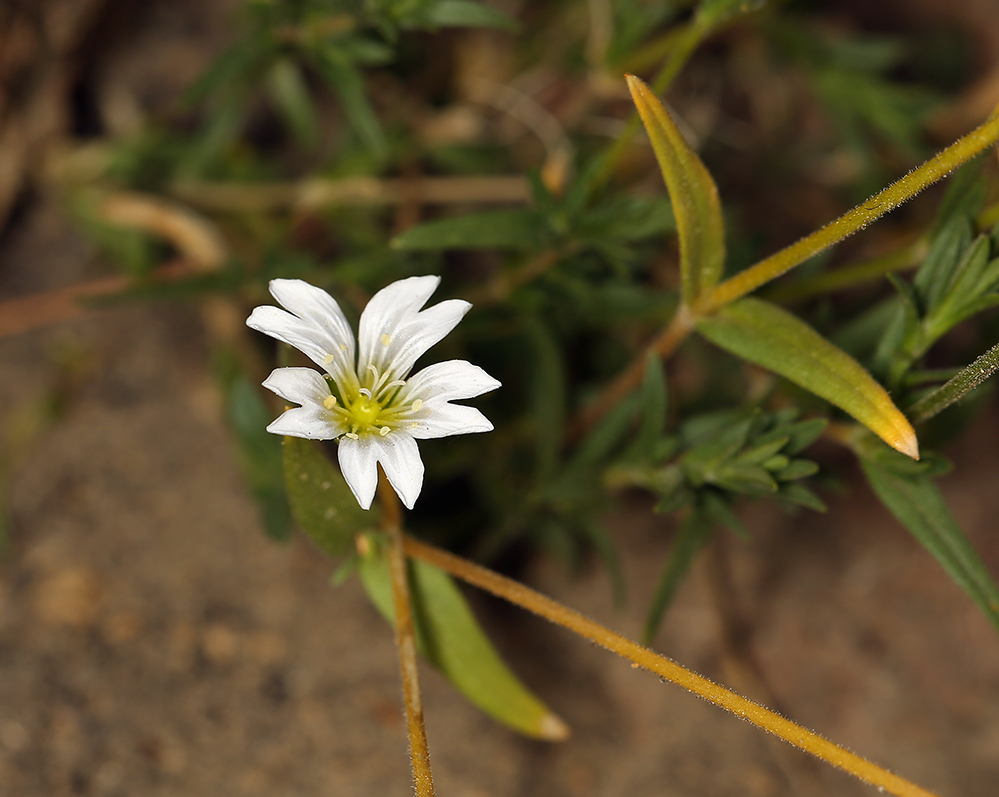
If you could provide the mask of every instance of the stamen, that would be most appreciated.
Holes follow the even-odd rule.
[[[390,427],[386,426],[382,426],[379,430],[380,435],[384,437],[384,436],[388,435],[390,431]]]
[[[370,390],[366,388],[359,388],[358,392],[366,396],[370,399],[372,398],[372,394]]]
[[[394,387],[398,387],[405,386],[406,383],[405,380],[397,379],[387,384],[385,387],[386,390]]]
[[[354,440],[358,440],[359,438],[358,434],[357,434],[353,432],[348,432],[344,434],[348,438]]]
[[[423,406],[424,402],[420,399],[416,399],[412,405],[412,412],[418,412]]]
[[[337,403],[337,399],[334,395],[329,395],[323,400],[323,404],[325,408],[332,411]]]
[[[379,373],[377,369],[374,365],[369,363],[366,368],[371,371],[377,381],[379,377]]]
[[[380,341],[382,345],[387,347],[390,343],[390,338],[388,334],[382,333],[380,337]]]

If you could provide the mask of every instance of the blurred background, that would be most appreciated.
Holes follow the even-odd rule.
[[[570,182],[575,155],[601,150],[622,133],[631,107],[620,74],[658,65],[671,25],[690,19],[691,4],[604,0],[493,4],[516,28],[488,15],[472,24],[406,18],[377,32],[397,49],[395,62],[360,44],[332,68],[334,92],[310,107],[298,89],[322,83],[324,72],[253,71],[253,42],[271,35],[294,49],[296,31],[266,24],[286,4],[227,0],[5,0],[0,11],[0,792],[12,795],[381,795],[409,793],[410,772],[392,636],[354,579],[330,586],[334,563],[290,529],[265,461],[253,460],[233,408],[233,370],[252,375],[264,361],[241,327],[269,275],[308,275],[333,258],[355,304],[404,269],[440,267],[454,291],[488,307],[497,261],[488,251],[400,263],[384,243],[415,224],[462,210],[524,204],[531,172],[555,196]],[[653,644],[657,650],[758,700],[941,795],[992,796],[999,781],[999,639],[977,608],[869,494],[842,452],[823,452],[840,474],[822,495],[830,511],[789,516],[770,505],[740,509],[750,537],[720,536],[683,584]],[[991,0],[817,1],[774,4],[718,30],[701,44],[667,95],[712,170],[731,216],[733,266],[742,267],[840,213],[982,121],[999,99],[999,7]],[[515,670],[574,730],[558,745],[525,740],[481,715],[429,667],[423,673],[428,730],[439,795],[477,797],[513,795],[862,795],[870,790],[577,639],[484,596],[469,595],[484,625]],[[566,553],[557,541],[488,543],[498,567],[634,638],[639,635],[675,529],[643,496],[624,494],[600,516],[619,553],[628,601],[616,604],[607,568],[585,550]],[[998,413],[987,391],[974,424],[944,448],[957,467],[941,489],[993,575],[999,573]],[[835,258],[891,252],[930,223],[940,191],[935,189],[842,247]],[[615,165],[613,180],[665,196],[642,136]],[[316,176],[333,181],[343,196],[302,197]],[[668,252],[652,272],[668,288],[675,265]],[[474,554],[475,542],[461,529],[445,542]],[[237,177],[254,181],[254,190],[218,190]],[[276,222],[262,211],[292,204],[297,210]],[[672,375],[696,383],[696,368]]]

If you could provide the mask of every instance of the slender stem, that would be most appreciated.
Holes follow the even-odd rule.
[[[586,432],[620,401],[627,396],[641,384],[649,354],[654,352],[661,358],[666,359],[677,349],[693,328],[694,318],[686,307],[681,305],[672,320],[655,339],[638,354],[627,368],[603,391],[599,397],[572,422],[567,435],[570,440],[576,439]]]
[[[875,280],[888,274],[913,268],[924,258],[928,247],[928,242],[925,237],[921,237],[900,251],[858,262],[789,284],[780,284],[766,291],[765,298],[779,304],[790,304],[852,287]]]
[[[409,555],[443,569],[452,575],[532,612],[585,638],[672,682],[763,729],[874,786],[898,797],[935,797],[932,793],[836,745],[774,712],[703,677],[521,584],[440,549],[409,537],[404,537],[403,546]]]
[[[403,691],[416,797],[434,797],[434,791],[418,676],[415,639],[401,521],[401,507],[398,497],[384,475],[379,473],[379,492],[383,513],[382,522],[390,542],[388,555],[394,605],[396,640]]]
[[[919,167],[863,203],[813,233],[716,286],[696,309],[705,313],[710,313],[736,300],[859,230],[881,217],[995,143],[999,136],[999,116],[995,116],[941,152]]]
[[[913,423],[925,422],[978,386],[999,370],[999,344],[996,344],[938,389],[915,403],[907,412]]]

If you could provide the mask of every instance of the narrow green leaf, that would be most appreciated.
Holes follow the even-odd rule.
[[[566,724],[530,692],[502,660],[480,627],[463,595],[448,574],[424,562],[410,561],[410,578],[417,645],[422,655],[445,675],[455,687],[475,705],[494,719],[529,737],[553,741],[564,739],[570,734]],[[390,623],[395,621],[387,559],[375,544],[360,561],[359,571],[363,585],[375,606]]]
[[[276,108],[300,143],[309,148],[315,146],[319,138],[319,127],[312,99],[299,67],[289,59],[283,58],[275,62],[267,77],[267,85]]]
[[[412,227],[392,240],[391,247],[403,250],[487,249],[536,249],[542,247],[551,236],[544,219],[534,209],[514,209],[475,213],[436,220]]]
[[[382,157],[387,150],[387,144],[383,130],[366,94],[361,73],[339,53],[332,49],[315,53],[315,69],[340,96],[344,112],[357,134],[370,151]]]
[[[698,513],[693,513],[681,526],[674,538],[668,558],[647,616],[642,636],[642,643],[647,645],[651,643],[660,625],[665,612],[694,559],[711,537],[713,524]]]
[[[429,9],[428,19],[430,26],[451,27],[465,27],[490,28],[512,32],[517,29],[517,24],[512,18],[498,9],[482,3],[468,0],[440,0]]]
[[[918,445],[912,425],[897,408],[887,393],[859,363],[795,316],[768,302],[750,297],[732,303],[713,316],[699,320],[697,330],[715,344],[736,355],[775,372],[841,408],[902,453],[918,460]]]
[[[650,450],[664,432],[668,407],[667,387],[661,358],[651,351],[646,360],[646,365],[641,394],[642,408],[642,418],[639,430],[639,442],[645,450]]]
[[[717,187],[707,169],[688,144],[666,108],[646,84],[630,74],[626,78],[634,101],[650,138],[671,199],[679,240],[683,299],[689,305],[715,286],[722,274],[725,260],[725,229]]]
[[[932,480],[926,474],[901,474],[865,456],[861,461],[863,470],[875,494],[896,518],[941,565],[951,577],[978,605],[992,624],[999,630],[999,590],[984,564],[961,530]]]
[[[257,502],[264,528],[268,536],[282,541],[289,536],[290,517],[288,501],[282,482],[282,453],[279,439],[265,430],[270,414],[256,387],[241,373],[224,381],[229,422],[235,436],[244,475]]]
[[[365,510],[360,507],[339,471],[324,455],[316,442],[294,437],[285,437],[283,441],[285,481],[288,497],[294,518],[308,536],[322,549],[333,556],[340,556],[350,551],[357,533],[377,526],[379,515],[377,509]]]

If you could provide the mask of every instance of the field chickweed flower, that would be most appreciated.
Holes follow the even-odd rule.
[[[401,279],[376,293],[360,316],[356,359],[354,335],[337,302],[326,292],[301,280],[276,279],[270,282],[270,292],[284,309],[266,305],[253,309],[246,325],[299,349],[326,372],[324,376],[309,367],[276,368],[262,385],[288,401],[301,405],[286,411],[266,428],[271,433],[321,440],[337,439],[340,470],[362,508],[369,509],[377,486],[378,462],[405,506],[412,508],[422,488],[424,468],[415,440],[492,430],[492,424],[475,408],[449,403],[453,400],[472,398],[500,387],[500,383],[475,365],[459,359],[430,365],[410,377],[409,373],[418,358],[453,329],[472,305],[462,300],[446,300],[426,310],[421,309],[441,281],[436,275]]]

